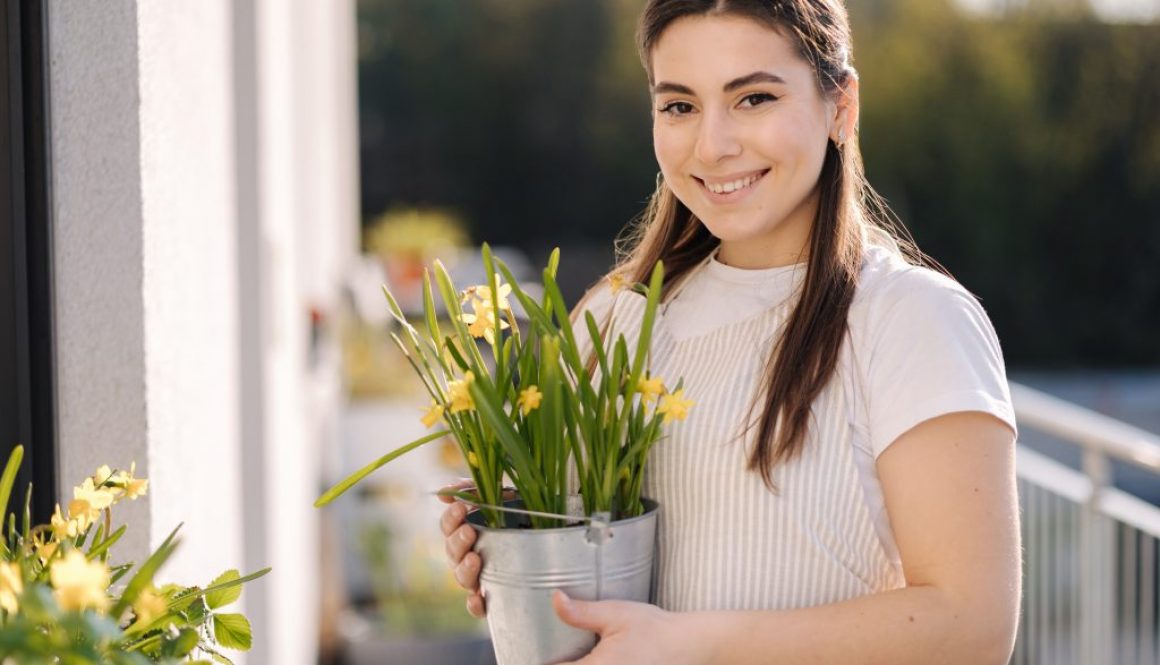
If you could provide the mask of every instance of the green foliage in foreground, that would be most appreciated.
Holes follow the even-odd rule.
[[[126,531],[127,524],[113,530],[111,507],[121,500],[145,495],[148,481],[134,477],[132,472],[103,467],[77,487],[66,512],[58,507],[51,524],[31,525],[28,488],[20,529],[15,514],[8,515],[6,536],[0,542],[0,661],[6,665],[143,665],[149,663],[230,663],[226,650],[248,651],[252,641],[250,624],[242,614],[220,611],[239,599],[243,584],[267,574],[270,568],[243,577],[236,569],[227,571],[202,588],[167,584],[155,586],[155,574],[178,547],[177,528],[139,567],[132,563],[110,565],[111,549]],[[15,448],[0,479],[0,506],[7,506],[24,448]]]

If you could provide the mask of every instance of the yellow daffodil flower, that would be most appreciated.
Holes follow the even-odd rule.
[[[462,320],[468,327],[468,333],[475,338],[483,337],[490,344],[495,344],[495,336],[496,314],[489,301],[475,300],[472,304],[474,313],[466,313],[461,316]],[[507,329],[509,324],[501,319],[499,323],[501,330]]]
[[[135,623],[146,627],[168,610],[166,597],[151,586],[141,591],[133,604],[133,608],[136,619]]]
[[[479,468],[479,462],[478,457],[475,452],[469,451],[467,454],[467,461],[470,466],[475,468]]]
[[[74,499],[69,504],[69,522],[76,526],[70,527],[68,533],[82,533],[86,531],[93,522],[99,518],[100,514],[100,510],[95,510],[87,500],[83,499]]]
[[[441,405],[433,402],[421,419],[422,424],[427,428],[430,428],[436,424],[442,417],[445,408]]]
[[[641,399],[645,404],[649,404],[665,391],[662,379],[658,377],[638,379],[637,390],[641,395]]]
[[[140,496],[144,496],[147,492],[149,480],[143,479],[130,478],[125,489],[125,497],[131,500],[134,500]]]
[[[492,295],[489,285],[477,285],[466,289],[463,293],[462,302],[466,303],[469,299],[474,298],[479,301],[486,302],[489,307],[492,305]],[[512,291],[512,287],[508,284],[499,284],[496,299],[498,302],[499,309],[504,310],[510,309],[510,304],[508,298]]]
[[[37,547],[37,554],[42,563],[47,562],[55,553],[59,546],[59,543],[55,541],[49,541],[49,542],[41,544]]]
[[[79,534],[77,521],[67,519],[63,514],[58,503],[56,509],[50,520],[53,537],[58,539],[65,538],[74,538]]]
[[[526,416],[533,410],[539,407],[542,401],[543,395],[539,390],[537,386],[533,385],[528,388],[521,391],[518,398],[517,403],[523,415]]]
[[[96,487],[92,478],[86,478],[82,485],[74,488],[74,499],[87,501],[93,511],[100,511],[112,505],[115,499],[114,493],[110,490],[105,488]]]
[[[18,598],[23,592],[23,583],[20,564],[16,562],[0,563],[0,607],[7,611],[10,615],[16,613],[18,609]]]
[[[101,465],[92,477],[95,485],[99,487],[108,481],[113,479],[114,473],[108,465]]]
[[[467,371],[463,380],[454,380],[449,382],[448,391],[450,401],[449,410],[453,414],[468,410],[472,410],[476,407],[469,391],[470,384],[474,382],[475,376],[471,371]]]
[[[664,416],[663,422],[667,424],[674,420],[683,421],[687,417],[688,411],[695,403],[691,400],[683,399],[683,389],[679,389],[673,393],[663,395],[660,399],[660,403],[656,412]]]
[[[55,562],[50,569],[50,579],[57,602],[64,610],[80,610],[91,608],[103,611],[107,608],[109,601],[107,590],[110,580],[110,572],[104,563],[98,560],[90,562],[81,551],[71,550],[61,559]]]

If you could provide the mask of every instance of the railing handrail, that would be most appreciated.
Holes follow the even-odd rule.
[[[1160,436],[1021,384],[1010,382],[1011,395],[1017,421],[1081,446],[1086,449],[1107,455],[1160,475]]]

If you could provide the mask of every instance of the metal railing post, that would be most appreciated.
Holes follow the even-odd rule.
[[[1094,447],[1085,447],[1083,455],[1083,471],[1091,483],[1090,492],[1081,514],[1081,573],[1080,652],[1085,663],[1111,663],[1115,588],[1114,559],[1115,555],[1114,530],[1110,520],[1099,508],[1104,491],[1111,483],[1111,470],[1107,456]]]

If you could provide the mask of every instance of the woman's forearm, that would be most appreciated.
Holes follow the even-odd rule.
[[[1007,664],[1015,630],[1008,609],[974,607],[937,588],[928,586],[914,586],[837,603],[799,610],[694,612],[680,615],[688,630],[704,634],[711,663],[725,665],[791,664],[796,665],[932,665],[969,665]]]

